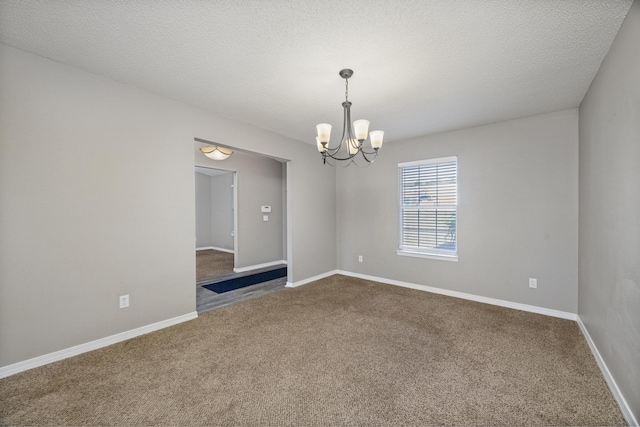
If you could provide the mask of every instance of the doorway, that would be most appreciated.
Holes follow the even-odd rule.
[[[196,308],[199,313],[245,299],[251,298],[283,288],[287,282],[288,267],[287,174],[287,161],[234,149],[233,155],[222,161],[211,160],[200,152],[200,148],[211,144],[197,138],[194,145],[196,181]],[[242,287],[226,289],[231,283]]]
[[[235,172],[211,168],[195,166],[196,232],[196,281],[206,280],[232,273],[235,265],[235,213],[236,205],[235,182]]]

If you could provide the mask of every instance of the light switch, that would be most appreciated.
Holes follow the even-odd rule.
[[[263,221],[268,221],[269,218],[268,215],[263,215]]]

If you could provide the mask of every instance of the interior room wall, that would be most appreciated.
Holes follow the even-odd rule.
[[[209,167],[232,171],[236,171],[237,191],[237,246],[235,250],[235,268],[244,268],[283,260],[283,213],[282,189],[284,185],[282,178],[283,163],[268,157],[237,151],[230,157],[223,161],[218,161],[207,158],[198,149],[206,144],[194,143],[194,154],[196,166]],[[261,206],[271,206],[273,212],[266,214],[261,212]],[[268,217],[269,221],[263,221],[264,214]]]
[[[212,177],[195,171],[195,207],[196,211],[195,215],[196,223],[196,248],[213,247],[212,220],[213,216],[212,211]]]
[[[337,169],[338,262],[339,269],[351,272],[572,313],[577,313],[578,185],[578,113],[576,109],[384,144],[375,162],[366,169],[349,168]],[[458,246],[459,262],[454,262],[396,255],[398,244],[398,163],[457,155],[458,163]],[[529,288],[528,278],[538,278],[538,289]],[[363,255],[363,263],[358,262],[358,255]]]
[[[234,212],[233,189],[233,173],[224,173],[226,174],[217,175],[210,177],[211,189],[211,232],[212,246],[216,248],[226,249],[230,251],[234,251]]]
[[[314,146],[306,145],[113,80],[6,46],[0,46],[0,288],[0,368],[152,324],[195,313],[195,267],[194,136],[288,160],[290,225],[288,253],[291,262],[288,281],[300,281],[335,269],[335,226],[328,218],[335,216],[335,172],[322,166]],[[130,294],[130,308],[118,309],[119,295]]]
[[[612,46],[580,107],[580,179],[579,316],[626,401],[636,421],[640,421],[640,262],[640,120],[640,2],[636,1],[632,6]]]

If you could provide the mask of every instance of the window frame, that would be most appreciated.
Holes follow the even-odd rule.
[[[398,244],[397,255],[458,262],[458,238],[457,234],[458,204],[458,161],[457,156],[449,156],[447,157],[432,158],[423,160],[398,163],[398,236],[399,242]],[[434,165],[455,162],[455,204],[435,204],[431,206],[409,205],[405,204],[403,200],[403,174],[404,168],[416,166],[423,166]],[[425,211],[436,211],[444,209],[449,210],[453,209],[455,213],[455,228],[454,232],[455,246],[455,250],[451,250],[431,248],[420,248],[413,246],[404,244],[403,223],[403,213],[405,209],[417,209],[418,212]]]

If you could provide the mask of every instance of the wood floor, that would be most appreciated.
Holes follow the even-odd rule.
[[[216,283],[226,280],[281,268],[283,266],[274,266],[274,267],[259,269],[241,273],[230,273],[220,276],[201,279],[196,282],[196,309],[199,314],[232,304],[237,302],[255,298],[283,289],[286,284],[286,277],[281,278],[249,286],[220,294],[218,294],[203,287],[205,285]]]

